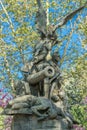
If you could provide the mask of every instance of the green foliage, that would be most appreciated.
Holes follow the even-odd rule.
[[[65,77],[65,81],[67,90],[65,91],[69,92],[69,95],[76,95],[76,97],[82,99],[87,96],[87,70],[86,72],[87,68],[87,61],[86,57],[87,59],[87,55],[85,52],[85,54],[81,56],[74,60],[74,64],[72,64],[70,69],[68,70],[66,70],[65,75],[66,75]],[[78,98],[77,101],[79,101]]]
[[[87,105],[74,105],[73,107],[72,105],[71,111],[72,115],[73,115],[75,120],[80,124],[86,128],[87,128]]]
[[[83,54],[80,58],[79,56],[75,61],[75,65],[76,65],[74,70],[71,72],[75,82],[76,83],[75,86],[76,87],[74,91],[74,97],[78,99],[74,101],[77,101],[73,104],[75,105],[72,105],[71,110],[72,114],[73,114],[75,119],[87,129],[87,70],[86,72],[87,68],[87,53]],[[86,51],[87,47],[87,19],[85,19],[83,24],[83,21],[80,25],[80,30],[85,37],[85,38],[82,42],[82,46]],[[73,100],[72,98],[71,100]],[[73,82],[72,83],[73,85]],[[77,90],[79,91],[76,91]]]
[[[5,117],[1,115],[0,116],[0,130],[4,130],[4,119]],[[0,106],[0,114],[3,110]]]
[[[84,20],[84,22],[82,22],[79,26],[79,27],[81,31],[85,37],[83,41],[82,42],[82,47],[85,49],[87,49],[87,16]]]
[[[3,28],[1,24],[0,35],[0,55],[3,59],[3,60],[0,64],[3,68],[4,69],[0,70],[0,75],[2,75],[0,81],[5,81],[7,75],[9,80],[5,82],[7,86],[11,86],[13,82],[13,80],[17,78],[17,70],[18,72],[17,66],[21,63],[25,63],[26,61],[25,55],[28,56],[28,54],[24,55],[23,51],[27,49],[28,45],[34,47],[36,43],[37,45],[40,38],[36,30],[35,26],[31,26],[30,23],[32,21],[25,21],[24,22],[25,18],[29,18],[29,20],[33,20],[35,17],[37,9],[37,5],[36,0],[3,0],[2,2],[4,6],[4,10],[2,7],[0,10],[0,18],[2,23],[5,22],[9,24],[8,30],[9,29],[11,29],[11,31],[4,34],[2,32]],[[69,60],[74,59],[74,63],[69,65],[69,66],[70,67],[68,71],[66,67],[64,73],[65,80],[64,78],[65,85],[65,89],[69,98],[69,102],[72,113],[77,121],[81,123],[83,124],[81,125],[87,126],[87,124],[85,121],[85,112],[84,110],[86,106],[82,106],[78,105],[82,100],[83,98],[87,96],[87,59],[87,53],[80,57],[78,57],[78,53],[76,58],[72,55],[73,53],[77,53],[76,50],[72,48],[70,55],[67,56],[66,54],[73,32],[77,26],[72,27],[72,22],[70,25],[71,30],[69,34],[66,36],[62,38],[62,44],[64,40],[68,40],[66,46],[64,50],[64,54],[61,60],[61,64],[65,61]],[[46,1],[42,0],[41,1],[44,7],[44,9],[48,9],[50,8],[54,9],[54,12],[49,12],[48,10],[49,16],[49,23],[52,24],[52,23],[56,24],[61,19],[61,15],[62,17],[76,8],[82,5],[86,2],[86,0],[80,1],[82,0],[66,0],[62,1],[60,0],[56,0],[52,1],[47,4],[46,5]],[[86,20],[81,23],[79,27],[82,33],[85,37],[86,38],[82,41],[82,45],[85,49],[86,48],[87,38],[87,20]],[[3,38],[11,36],[12,36],[12,42],[16,42],[16,46],[11,45],[13,44],[8,44],[2,40]],[[19,25],[15,30],[14,24],[16,21]],[[16,57],[12,56],[17,52],[19,53]],[[12,70],[15,70],[15,74],[11,73]],[[18,56],[22,60],[17,61]],[[73,46],[76,46],[76,43],[73,42]],[[61,44],[60,46],[58,43],[58,49],[60,49]],[[69,3],[73,2],[75,6],[72,6],[74,5]],[[12,23],[12,18],[14,18],[14,20]],[[60,35],[61,35],[61,30],[59,31]],[[0,122],[0,126],[2,123],[4,122]],[[4,13],[6,15],[3,17]],[[74,23],[77,25],[76,22]]]
[[[65,83],[65,88],[68,98],[69,108],[76,121],[78,121],[78,123],[82,125],[86,128],[87,128],[87,97],[86,99],[87,95],[87,70],[86,72],[87,68],[87,54],[83,54],[85,55],[78,57],[74,62],[74,66],[72,63],[70,70],[69,70],[65,72],[65,77],[64,75],[65,79],[64,81]]]

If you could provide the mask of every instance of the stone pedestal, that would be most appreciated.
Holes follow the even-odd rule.
[[[48,119],[40,121],[37,120],[37,117],[29,115],[23,115],[25,114],[21,115],[23,114],[19,115],[15,115],[13,119],[12,126],[12,130],[69,130],[73,130],[71,128],[69,129],[68,126],[68,122],[63,118],[62,120],[61,118],[57,120],[58,119],[49,119],[51,120]]]

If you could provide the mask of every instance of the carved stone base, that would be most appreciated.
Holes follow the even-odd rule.
[[[40,121],[37,120],[37,117],[28,115],[15,115],[13,119],[12,126],[12,130],[74,130],[68,127],[68,122],[63,118],[62,120],[61,118],[57,120],[58,119],[54,119],[48,120],[48,119]]]

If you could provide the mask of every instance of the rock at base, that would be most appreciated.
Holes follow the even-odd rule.
[[[59,120],[55,119],[48,120],[50,119],[48,119],[40,121],[37,120],[37,117],[29,115],[23,115],[25,114],[21,115],[23,114],[19,115],[15,115],[13,119],[12,126],[11,125],[12,129],[13,130],[72,130],[74,129],[68,128],[68,122],[63,118],[57,119]]]

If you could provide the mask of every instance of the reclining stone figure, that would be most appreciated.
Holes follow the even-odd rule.
[[[61,117],[66,119],[69,123],[71,123],[72,126],[72,119],[70,115],[62,109],[59,107],[58,107],[52,103],[52,101],[44,97],[36,97],[31,95],[28,95],[19,97],[16,98],[11,101],[10,101],[5,110],[8,109],[9,109],[10,112],[12,110],[17,111],[21,109],[26,108],[31,109],[33,115],[34,113],[38,118],[38,120],[41,120],[47,118],[51,119],[55,118],[56,120],[57,116],[61,116]]]

